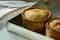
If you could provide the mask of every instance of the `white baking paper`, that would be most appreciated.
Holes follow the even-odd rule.
[[[30,6],[36,3],[37,2],[30,2],[18,1],[0,1],[0,18],[1,18],[9,12],[10,12],[16,9],[22,7],[24,7],[27,6],[25,7]]]

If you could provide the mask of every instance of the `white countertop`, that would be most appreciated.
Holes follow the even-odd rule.
[[[7,31],[7,28],[2,28],[4,29],[0,29],[0,40],[29,40],[21,36],[19,36],[13,33]]]
[[[32,32],[23,28],[21,28],[21,30],[18,31],[16,28],[13,28],[13,27],[17,27],[18,28],[18,26],[14,24],[8,22],[8,24],[7,25],[3,25],[3,24],[5,24],[5,23],[0,24],[1,27],[0,28],[0,40],[30,40],[31,39],[31,40],[36,40],[37,39],[37,40],[53,40],[42,35],[36,34],[35,32]],[[11,32],[6,29],[9,27],[13,28],[12,31],[14,30],[17,31],[18,33],[15,34],[15,33]],[[23,30],[24,32],[22,32]],[[24,34],[22,35],[22,34]],[[2,26],[1,25],[2,25]],[[1,28],[2,27],[2,28]],[[19,28],[20,29],[20,28]],[[11,30],[11,29],[10,30]],[[16,30],[15,29],[16,29]],[[20,32],[19,32],[20,31]],[[28,38],[27,37],[28,37]],[[30,39],[29,38],[30,38]]]

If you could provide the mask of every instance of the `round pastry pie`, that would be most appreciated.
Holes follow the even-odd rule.
[[[46,36],[53,38],[56,40],[60,40],[60,18],[56,18],[52,20],[46,24]]]
[[[50,23],[50,27],[55,30],[60,32],[60,19],[56,19],[51,22]]]
[[[28,29],[38,32],[43,31],[45,27],[45,23],[50,19],[51,19],[51,15],[52,16],[50,11],[46,9],[38,8],[29,8],[31,9],[27,9],[23,11],[22,15],[23,25]]]

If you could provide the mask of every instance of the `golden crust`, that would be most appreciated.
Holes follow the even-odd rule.
[[[56,19],[50,22],[50,27],[55,30],[60,32],[60,19]]]
[[[25,17],[28,19],[38,20],[42,19],[47,18],[48,15],[46,10],[38,9],[30,9],[32,10],[27,10],[25,13]]]

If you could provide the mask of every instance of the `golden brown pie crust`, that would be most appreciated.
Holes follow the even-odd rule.
[[[52,14],[48,9],[40,8],[30,8],[25,10],[24,10],[22,14],[22,18],[23,24],[25,27],[26,28],[32,30],[36,32],[40,32],[44,30],[45,28],[45,23],[52,18]],[[48,11],[48,15],[47,18],[46,18],[39,20],[27,19],[24,14],[26,14],[24,13],[28,10],[32,10],[33,9],[40,9],[47,10]]]
[[[48,12],[46,10],[40,9],[29,9],[31,10],[27,10],[24,14],[27,19],[39,20],[43,19],[48,17]]]
[[[47,22],[46,27],[46,36],[50,37],[56,40],[60,40],[60,30],[59,32],[60,28],[60,18],[55,18]],[[57,29],[57,27],[58,27],[58,28]]]

